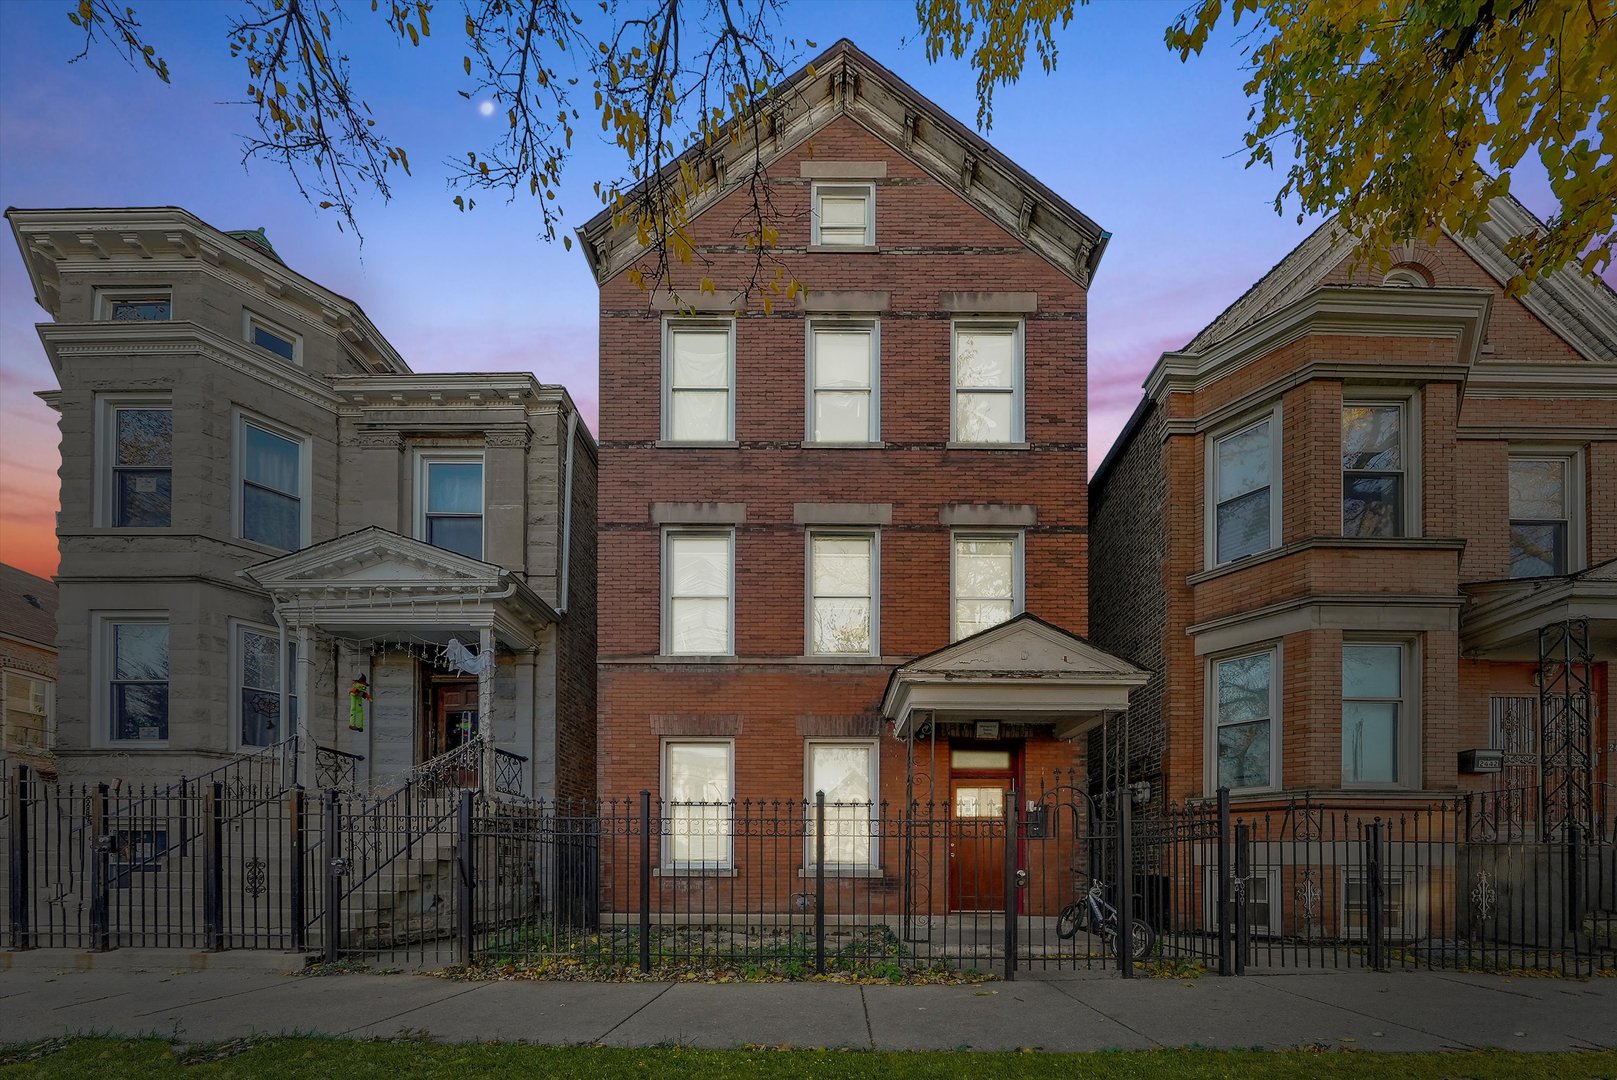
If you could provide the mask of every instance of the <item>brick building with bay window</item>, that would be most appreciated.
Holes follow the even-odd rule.
[[[1511,829],[1550,836],[1566,820],[1597,821],[1614,784],[1611,665],[1617,648],[1617,297],[1602,283],[1565,268],[1510,296],[1506,241],[1538,224],[1515,200],[1499,198],[1478,235],[1407,243],[1386,254],[1390,270],[1373,270],[1355,240],[1328,221],[1180,351],[1164,353],[1146,381],[1144,398],[1092,482],[1091,632],[1096,643],[1129,656],[1155,672],[1131,702],[1130,772],[1173,801],[1196,800],[1228,786],[1238,809],[1258,816],[1306,794],[1315,805],[1373,813],[1412,808],[1474,789],[1513,792]]]

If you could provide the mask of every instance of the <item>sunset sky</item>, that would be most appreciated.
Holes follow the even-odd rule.
[[[252,123],[242,98],[246,70],[229,56],[225,29],[239,2],[132,0],[173,74],[169,87],[104,49],[74,64],[83,36],[67,19],[68,0],[6,0],[0,4],[0,203],[21,208],[178,204],[222,229],[263,227],[289,267],[358,302],[416,371],[525,370],[567,386],[593,426],[596,410],[596,289],[580,253],[540,240],[533,205],[490,198],[464,216],[452,206],[439,163],[480,145],[485,125],[504,122],[461,96],[459,6],[440,5],[437,32],[418,49],[384,43],[368,4],[354,4],[350,52],[356,79],[385,131],[409,151],[415,177],[398,178],[392,203],[367,198],[359,210],[363,244],[301,198],[287,173],[268,163],[242,164],[239,137]],[[1090,469],[1099,463],[1137,399],[1143,377],[1162,350],[1180,346],[1302,238],[1313,224],[1273,212],[1278,173],[1245,167],[1241,148],[1247,110],[1236,34],[1224,28],[1205,56],[1182,65],[1161,40],[1184,0],[1143,0],[1084,7],[1062,37],[1058,71],[1046,76],[1034,60],[1019,85],[999,91],[990,142],[1115,235],[1090,293]],[[33,325],[44,319],[8,231],[0,252],[0,560],[45,576],[55,571],[56,416],[32,395],[55,385]],[[823,47],[844,35],[966,123],[975,116],[974,77],[963,62],[928,63],[915,35],[912,0],[841,3],[790,0],[785,32]],[[597,209],[590,187],[620,174],[619,151],[596,138],[587,122],[561,194],[569,231]],[[1515,193],[1542,217],[1552,208],[1542,179],[1518,176]]]

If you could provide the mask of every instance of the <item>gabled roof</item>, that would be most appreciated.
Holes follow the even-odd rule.
[[[1193,338],[1180,352],[1201,354],[1243,328],[1305,295],[1358,246],[1358,237],[1341,229],[1335,217],[1328,219]],[[1617,361],[1617,296],[1607,284],[1565,267],[1532,283],[1521,298],[1523,305],[1588,360]],[[1491,201],[1490,216],[1472,237],[1444,233],[1502,285],[1517,271],[1504,250],[1513,236],[1543,231],[1543,224],[1517,200],[1507,194]]]
[[[895,672],[924,672],[959,676],[991,674],[1000,676],[1057,677],[1066,675],[1117,676],[1128,682],[1142,682],[1150,673],[1101,649],[1081,637],[1025,611],[1004,622],[899,665]]]
[[[0,564],[0,636],[10,637],[54,649],[56,636],[56,615],[58,603],[58,588],[52,581],[37,577],[8,564]]]
[[[411,613],[458,616],[471,614],[468,597],[482,603],[497,603],[520,613],[522,618],[533,625],[558,622],[558,613],[517,575],[498,565],[441,548],[376,526],[370,526],[249,567],[237,573],[277,596],[293,598],[295,608],[318,621],[369,620],[381,609],[391,607],[407,620]]]
[[[241,573],[271,591],[309,583],[338,584],[365,587],[421,587],[497,585],[506,573],[500,566],[440,548],[377,526],[371,526],[253,565]]]
[[[892,671],[881,705],[882,716],[893,723],[895,736],[908,737],[916,711],[931,715],[968,715],[980,718],[1004,717],[1055,724],[1058,737],[1072,737],[1106,714],[1126,710],[1130,691],[1147,683],[1150,673],[1089,643],[1082,638],[1026,612],[1007,621],[903,664]]]
[[[761,150],[754,154],[751,136],[716,148],[695,144],[666,168],[663,182],[677,182],[681,163],[689,166],[705,185],[692,202],[689,216],[693,219],[750,176],[755,164],[764,169],[838,117],[847,116],[885,141],[1013,234],[1021,236],[1030,248],[1087,288],[1111,235],[966,126],[844,38],[775,87],[754,116]],[[578,229],[585,255],[598,280],[603,282],[634,263],[645,249],[632,222],[614,228],[609,207]]]

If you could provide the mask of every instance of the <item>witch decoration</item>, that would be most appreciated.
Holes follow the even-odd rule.
[[[365,706],[373,698],[366,674],[357,674],[350,688],[350,709],[349,726],[351,730],[358,732],[364,730]]]

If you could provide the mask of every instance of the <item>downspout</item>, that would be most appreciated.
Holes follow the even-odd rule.
[[[562,530],[557,603],[554,608],[558,616],[564,615],[568,609],[570,569],[570,544],[572,517],[573,468],[575,439],[578,412],[575,406],[569,414],[567,429],[567,446],[565,455],[562,515]]]

